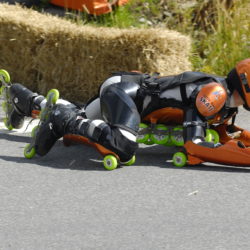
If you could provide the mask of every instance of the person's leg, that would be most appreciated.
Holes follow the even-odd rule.
[[[40,112],[46,105],[47,101],[45,97],[36,93],[33,92],[21,84],[17,83],[15,83],[10,86],[9,91],[9,96],[11,100],[12,107],[8,115],[8,123],[13,126],[12,127],[17,129],[22,127],[23,126],[24,118],[27,117],[34,117],[38,116]],[[57,102],[58,104],[62,104],[66,105],[71,103],[67,101],[62,99],[59,99]]]
[[[119,83],[108,86],[100,92],[100,99],[98,98],[93,100],[95,103],[97,99],[100,105],[87,105],[85,116],[82,115],[82,111],[73,104],[55,104],[46,121],[41,126],[35,140],[36,153],[42,156],[48,153],[56,141],[61,137],[68,134],[80,135],[87,138],[93,142],[99,144],[118,155],[121,162],[127,162],[133,157],[138,145],[136,142],[136,137],[139,127],[140,117],[133,99],[138,88],[138,85],[131,83],[124,84]],[[102,120],[98,119],[100,115],[100,110]],[[91,113],[92,115],[90,120],[88,116]],[[88,112],[91,106],[92,112]],[[92,114],[99,114],[96,116]]]
[[[47,154],[53,146],[57,140],[63,136],[68,133],[74,133],[74,127],[77,117],[81,112],[81,110],[73,104],[69,103],[60,103],[60,99],[59,102],[51,107],[51,111],[45,114],[45,118],[38,127],[38,131],[36,134],[34,144],[35,150],[38,155],[43,156]]]
[[[85,114],[87,118],[93,120],[98,119],[102,120],[103,119],[101,111],[101,107],[100,98],[101,94],[105,88],[110,86],[114,84],[120,83],[122,78],[120,75],[116,75],[118,76],[113,76],[108,78],[101,84],[98,95],[92,98],[86,103],[85,108]]]
[[[138,85],[134,83],[115,83],[107,86],[100,91],[100,98],[95,99],[93,102],[88,108],[100,107],[99,114],[97,119],[93,119],[94,117],[87,114],[91,112],[86,112],[86,118],[77,118],[75,124],[74,133],[86,137],[92,141],[99,144],[112,151],[119,156],[121,162],[127,162],[132,158],[138,146],[136,142],[136,137],[138,130],[140,121],[140,117],[133,99],[137,95],[134,93],[138,90]],[[95,114],[94,109],[90,114]],[[100,112],[102,120],[98,119],[100,116]]]
[[[32,116],[32,111],[36,111],[35,110],[39,111],[41,110],[41,106],[45,101],[46,103],[44,96],[38,94],[33,92],[22,85],[17,83],[10,85],[9,92],[9,97],[11,102],[12,108],[8,109],[7,112],[8,112],[7,117],[8,119],[7,124],[11,125],[14,128],[21,128],[23,125],[24,120],[25,116],[30,117]]]

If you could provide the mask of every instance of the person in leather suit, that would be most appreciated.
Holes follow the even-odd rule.
[[[237,64],[225,78],[200,72],[186,72],[176,75],[163,77],[135,72],[116,72],[101,84],[98,95],[88,101],[84,107],[80,107],[60,98],[55,105],[47,121],[41,127],[36,137],[35,145],[37,154],[42,156],[47,154],[56,141],[61,137],[68,134],[81,135],[113,152],[119,156],[121,162],[128,162],[134,155],[138,147],[136,140],[138,134],[140,122],[149,114],[157,110],[168,107],[179,109],[183,111],[182,123],[184,130],[184,142],[188,141],[205,147],[214,148],[220,147],[220,145],[205,141],[205,131],[208,123],[213,123],[221,124],[236,116],[238,107],[243,105],[246,109],[250,109],[250,59],[245,59]],[[10,96],[14,107],[13,111],[9,116],[9,121],[14,128],[21,128],[25,116],[30,117],[33,110],[42,110],[46,103],[46,99],[42,96],[35,93],[17,83],[10,86]]]

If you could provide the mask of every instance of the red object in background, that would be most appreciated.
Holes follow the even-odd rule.
[[[52,4],[66,8],[80,11],[84,11],[90,14],[95,15],[100,15],[104,14],[109,13],[112,11],[112,6],[120,6],[125,4],[130,0],[115,0],[111,1],[105,0],[51,0]]]

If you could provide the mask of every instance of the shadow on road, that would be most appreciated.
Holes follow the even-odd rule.
[[[236,166],[222,165],[214,163],[208,163],[191,166],[187,166],[179,168],[180,167],[175,167],[172,163],[172,158],[173,154],[179,149],[173,148],[168,148],[161,146],[155,146],[150,148],[140,149],[137,153],[137,158],[136,165],[151,166],[155,166],[168,169],[174,169],[178,171],[204,171],[223,172],[227,172],[250,173],[250,166],[248,167]]]
[[[60,169],[80,170],[91,171],[106,171],[102,165],[102,156],[94,149],[88,146],[82,145],[75,145],[68,147],[64,147],[62,140],[59,140],[48,154],[43,157],[36,156],[31,159],[27,159],[24,157],[20,157],[8,155],[0,155],[0,159],[10,162],[16,162],[20,164],[31,164]],[[144,167],[157,167],[169,169],[174,169],[178,171],[203,171],[226,172],[250,173],[250,168],[242,167],[226,166],[208,163],[194,166],[188,166],[180,168],[173,166],[171,161],[173,153],[178,149],[161,146],[156,146],[149,146],[141,148],[137,151],[135,167],[137,166]],[[8,133],[0,134],[0,141],[2,139],[13,142],[23,143],[23,146],[19,150],[22,151],[26,144],[30,142],[30,138],[24,135],[16,135],[9,131]]]
[[[14,132],[6,130],[6,131],[3,132],[5,133],[1,133],[2,131],[0,130],[0,140],[4,140],[16,142],[29,143],[30,141],[30,137],[26,136],[23,136],[14,134]]]

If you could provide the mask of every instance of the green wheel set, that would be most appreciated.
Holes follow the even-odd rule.
[[[183,130],[183,126],[167,126],[163,124],[152,124],[140,123],[139,130],[137,138],[137,142],[143,144],[147,145],[151,145],[155,144],[167,146],[181,147],[184,146]],[[187,157],[185,153],[180,151],[181,152],[176,152],[173,156],[172,160],[174,165],[178,167],[182,167],[186,165],[187,161]],[[218,134],[215,130],[211,129],[206,129],[206,135],[205,140],[208,142],[218,143],[220,139]]]

